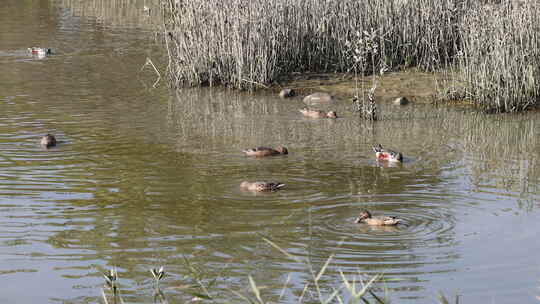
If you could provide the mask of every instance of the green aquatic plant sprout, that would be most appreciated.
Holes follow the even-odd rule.
[[[150,271],[152,274],[156,284],[156,286],[160,286],[159,285],[160,280],[164,277],[165,273],[164,268],[162,265],[159,269],[155,268],[150,269]]]
[[[307,296],[314,295],[309,301],[322,304],[339,303],[386,304],[390,303],[389,296],[389,290],[383,285],[384,297],[377,294],[374,289],[380,289],[382,286],[374,286],[378,283],[393,281],[396,279],[384,279],[382,273],[367,277],[358,273],[347,275],[340,270],[338,271],[340,279],[337,286],[326,285],[335,280],[328,280],[324,279],[335,255],[330,255],[319,270],[315,270],[309,258],[302,258],[289,253],[274,242],[264,237],[263,240],[292,260],[305,266],[306,271],[311,274],[311,278],[304,286],[296,302],[301,303],[308,301]],[[252,275],[247,275],[249,295],[233,289],[226,289],[244,302],[252,304],[256,303],[261,304],[269,303],[262,293],[263,287],[256,282]],[[118,274],[116,268],[112,268],[107,272],[102,274],[112,292],[112,297],[108,297],[102,288],[102,297],[105,304],[114,303],[125,304],[118,288]],[[206,286],[202,284],[200,272],[186,259],[186,266],[190,271],[190,275],[203,289],[204,293],[186,292],[194,296],[192,300],[206,300],[215,301],[210,294],[216,292],[208,290],[214,286],[215,280]],[[150,271],[156,283],[154,291],[154,303],[168,304],[167,299],[159,287],[159,283],[164,277],[166,273],[163,266],[156,268],[151,268]],[[288,274],[278,299],[282,301],[292,274]],[[449,304],[449,299],[440,293],[438,297],[438,304]],[[455,296],[455,304],[459,304],[459,297]]]
[[[441,304],[449,304],[451,303],[447,297],[441,292],[439,292],[438,297],[438,302]],[[456,295],[455,298],[454,304],[459,304],[459,295]]]
[[[114,293],[117,289],[117,282],[118,276],[117,271],[115,267],[112,267],[108,272],[103,274],[104,277],[106,281],[106,284]]]
[[[312,281],[306,283],[297,303],[302,303],[306,294],[310,288],[314,288],[318,299],[318,303],[325,304],[338,302],[339,303],[389,303],[389,299],[382,299],[373,292],[374,283],[382,281],[382,275],[379,274],[365,280],[354,275],[352,279],[348,279],[340,270],[341,283],[338,288],[330,287],[332,291],[330,294],[323,294],[323,288],[327,289],[326,286],[321,286],[321,280],[326,273],[335,255],[330,255],[321,268],[316,272],[309,259],[304,260],[289,253],[274,242],[266,238],[262,239],[287,257],[297,262],[305,265],[307,270],[312,274]],[[250,276],[250,284],[254,293],[257,295],[255,292],[256,285]]]
[[[106,286],[111,290],[112,294],[112,303],[117,304],[115,303],[119,303],[123,304],[124,302],[120,294],[120,292],[118,286],[118,274],[115,266],[108,271],[109,272],[103,273],[106,282]],[[109,302],[106,295],[104,290],[102,288],[102,297],[105,304],[108,304]]]

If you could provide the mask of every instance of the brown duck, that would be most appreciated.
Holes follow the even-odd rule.
[[[307,104],[322,104],[335,102],[335,97],[329,94],[330,93],[321,92],[317,92],[304,97],[303,102]]]
[[[273,149],[274,148],[264,147],[259,147],[246,149],[242,151],[244,153],[249,156],[254,156],[261,157],[277,155],[284,155],[288,154],[288,151],[286,147],[280,146]]]
[[[359,216],[355,221],[355,223],[365,223],[369,225],[380,226],[391,226],[396,225],[403,222],[402,220],[395,217],[389,216],[384,216],[372,217],[372,216],[368,210],[361,212]]]
[[[313,109],[304,108],[300,110],[299,110],[304,116],[312,118],[337,118],[337,113],[334,111],[330,111],[326,113],[322,111]]]

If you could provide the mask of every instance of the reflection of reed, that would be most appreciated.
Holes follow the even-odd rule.
[[[411,171],[410,167],[415,165],[416,175],[426,175],[425,183],[433,185],[438,184],[441,180],[428,172],[438,171],[444,166],[455,160],[455,155],[448,152],[446,146],[440,142],[441,133],[447,132],[437,127],[442,116],[448,115],[447,111],[434,111],[429,113],[401,112],[393,113],[384,121],[373,123],[356,119],[353,113],[345,113],[344,118],[336,120],[312,120],[303,118],[297,110],[303,104],[291,102],[283,102],[270,97],[235,94],[225,90],[195,89],[184,89],[176,96],[171,96],[168,107],[167,122],[177,146],[177,151],[192,153],[238,153],[246,147],[261,145],[286,145],[290,150],[290,158],[298,158],[294,167],[296,176],[300,178],[309,176],[323,179],[330,169],[333,173],[331,179],[325,179],[329,184],[334,184],[341,189],[344,185],[348,185],[352,195],[373,194],[390,190],[394,193],[416,183],[415,174],[393,174],[398,168],[385,168],[384,163],[378,168],[370,145],[376,142],[391,143],[390,147],[396,148],[405,152],[404,172]],[[433,156],[445,153],[446,158],[437,158]],[[424,140],[411,142],[416,137]],[[292,173],[289,163],[289,178]]]
[[[464,164],[470,168],[474,188],[490,191],[497,189],[523,194],[538,193],[539,166],[537,157],[539,142],[536,132],[536,120],[525,117],[497,117],[474,114],[465,115],[460,112],[443,108],[433,108],[392,111],[383,121],[373,124],[354,119],[345,112],[344,118],[333,121],[311,121],[302,119],[295,111],[301,104],[277,102],[269,97],[248,97],[224,91],[192,89],[182,91],[178,97],[173,97],[169,102],[169,126],[177,136],[178,149],[194,152],[204,149],[219,150],[237,150],[256,145],[290,145],[292,155],[302,153],[338,162],[342,159],[350,162],[351,155],[356,154],[360,162],[373,161],[369,146],[375,142],[404,151],[405,161],[401,169],[406,170],[413,165],[417,176],[422,175],[422,171],[430,172],[458,164]],[[370,170],[366,174],[377,180],[367,180],[364,185],[357,184],[358,180],[349,180],[352,193],[369,193],[377,189],[376,183],[391,183],[396,189],[400,188],[396,175],[390,173],[400,168],[363,168],[358,166],[354,175],[360,174],[360,170]],[[467,155],[465,162],[461,162],[463,155]],[[338,177],[346,179],[346,174]],[[308,164],[312,167],[317,164]]]
[[[539,186],[540,172],[538,153],[540,145],[538,134],[538,120],[527,116],[511,117],[502,117],[480,116],[479,119],[468,119],[461,122],[464,136],[463,145],[464,152],[467,156],[466,163],[470,168],[473,188],[478,191],[496,193],[500,194],[502,189],[509,193],[514,193],[522,197],[526,197],[530,194],[539,194],[540,190]]]
[[[120,26],[134,25],[147,30],[154,30],[159,23],[159,0],[62,0],[61,4],[65,7],[70,8],[74,15],[81,16],[94,17],[97,21],[114,26]],[[146,6],[150,10],[145,10]]]
[[[180,92],[178,97],[172,96],[169,102],[168,124],[170,128],[174,129],[177,136],[178,143],[184,143],[199,138],[207,138],[206,143],[221,144],[232,144],[239,149],[263,144],[267,145],[280,144],[286,141],[300,144],[310,142],[316,142],[322,146],[350,146],[350,149],[356,149],[355,144],[364,143],[369,128],[364,128],[362,123],[345,119],[335,122],[330,120],[316,121],[305,119],[297,112],[302,105],[294,103],[278,103],[270,97],[255,97],[236,94],[226,91],[203,89],[185,89]],[[348,138],[340,134],[356,134]]]
[[[537,295],[536,298],[539,302],[540,300],[540,296]],[[538,289],[540,289],[540,282],[539,280],[539,285]]]

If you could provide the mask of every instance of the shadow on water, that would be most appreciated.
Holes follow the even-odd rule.
[[[62,24],[54,39],[60,46],[82,44],[88,47],[41,60],[21,60],[16,56],[0,57],[7,72],[0,76],[0,212],[0,247],[4,258],[0,264],[0,274],[10,285],[0,299],[31,302],[42,298],[65,302],[96,302],[103,282],[100,271],[117,266],[125,301],[142,302],[150,300],[152,283],[149,268],[164,264],[168,275],[160,286],[170,302],[190,300],[197,284],[193,274],[206,285],[218,278],[211,291],[223,303],[237,300],[227,289],[244,292],[249,273],[263,289],[264,299],[276,300],[290,274],[285,302],[296,301],[311,276],[304,264],[291,261],[262,239],[269,238],[285,250],[320,269],[331,254],[336,254],[323,279],[326,293],[341,281],[339,273],[385,274],[386,285],[400,302],[427,302],[436,291],[455,287],[476,301],[495,294],[502,299],[527,299],[520,292],[536,288],[538,273],[528,270],[535,261],[526,251],[539,249],[534,235],[526,232],[537,228],[539,170],[538,115],[487,116],[463,110],[424,104],[396,107],[381,102],[383,120],[373,123],[358,120],[348,101],[339,100],[334,107],[341,119],[306,119],[297,111],[304,106],[301,99],[283,100],[275,96],[243,94],[222,89],[147,90],[140,82],[153,83],[154,79],[137,74],[147,55],[146,39],[112,26],[102,31],[98,20],[84,17],[98,11],[100,1],[92,1],[94,10],[55,8],[65,13],[51,19]],[[364,208],[375,214],[402,217],[407,225],[392,227],[373,227],[352,223]],[[238,189],[242,180],[274,180],[287,184],[282,191],[256,194]],[[376,161],[370,146],[376,143],[403,152],[405,163],[393,166]],[[260,159],[244,156],[240,150],[263,145],[288,147],[290,154]],[[63,143],[47,151],[38,146],[40,135],[52,131]],[[516,282],[493,290],[483,282],[499,280]],[[12,40],[9,50],[26,47],[31,41]],[[49,70],[55,78],[36,77]],[[76,27],[72,15],[81,16]],[[478,257],[487,250],[493,254]]]

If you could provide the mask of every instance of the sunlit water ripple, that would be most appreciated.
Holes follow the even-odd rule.
[[[523,289],[531,291],[537,274],[528,265],[538,262],[526,252],[539,249],[534,235],[539,198],[539,133],[537,113],[503,118],[470,114],[457,109],[415,104],[400,109],[381,103],[382,121],[372,123],[359,120],[345,99],[331,106],[341,118],[336,120],[303,118],[297,110],[304,106],[300,98],[282,100],[273,95],[240,93],[221,89],[184,89],[171,94],[166,88],[151,89],[156,75],[140,69],[149,53],[148,39],[125,28],[103,25],[96,19],[71,16],[63,9],[57,29],[54,39],[47,41],[58,49],[56,55],[39,60],[24,52],[43,32],[30,32],[0,51],[0,61],[9,73],[0,74],[0,219],[1,277],[10,284],[0,300],[29,302],[62,302],[95,303],[100,297],[102,271],[117,266],[122,280],[121,287],[128,302],[143,303],[151,301],[152,282],[147,269],[164,264],[168,275],[161,286],[171,302],[192,300],[191,292],[198,292],[195,275],[206,285],[217,278],[214,288],[224,295],[217,302],[234,302],[237,298],[226,290],[237,290],[247,294],[247,275],[251,275],[270,299],[277,300],[289,276],[288,287],[281,302],[295,302],[308,281],[312,280],[310,265],[316,272],[332,257],[321,282],[327,294],[342,281],[340,271],[350,278],[357,273],[372,275],[383,273],[390,293],[398,302],[430,302],[430,295],[448,287],[468,291],[476,302],[494,294],[506,299],[523,299]],[[353,223],[359,212],[367,208],[375,215],[390,215],[402,218],[406,224],[393,227],[376,227]],[[394,165],[376,162],[370,145],[378,143],[404,152],[405,163]],[[283,190],[267,193],[243,192],[238,185],[243,181],[277,181],[287,184]],[[240,150],[260,146],[288,146],[290,154],[260,159],[246,156]],[[502,269],[513,282],[494,290],[474,282],[498,278]],[[46,149],[39,145],[40,136],[53,132],[60,142],[57,147]],[[5,19],[7,28],[16,18]],[[39,13],[47,15],[56,8]]]

